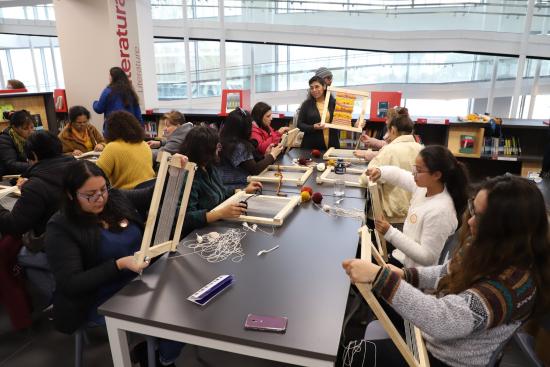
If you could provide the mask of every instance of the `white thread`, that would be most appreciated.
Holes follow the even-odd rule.
[[[202,238],[202,242],[195,240],[184,241],[182,244],[193,251],[189,253],[173,256],[170,259],[186,256],[192,254],[196,254],[211,263],[217,263],[225,260],[231,257],[231,261],[236,262],[241,262],[245,254],[242,248],[241,243],[242,239],[246,236],[246,232],[240,229],[230,229],[223,233],[211,232],[201,236],[197,235],[197,238]]]
[[[352,208],[353,209],[348,209],[337,207],[330,206],[326,204],[322,206],[318,204],[314,203],[314,205],[320,209],[325,213],[331,216],[343,217],[360,219],[365,224],[365,214],[363,210]]]
[[[248,230],[255,232],[259,231],[262,232],[267,235],[273,235],[275,231],[275,227],[272,227],[271,233],[261,228],[256,224],[253,224],[251,227],[247,222],[243,222],[243,226],[245,229],[245,231]]]
[[[377,361],[376,355],[377,351],[376,348],[376,344],[371,341],[366,340],[356,340],[349,342],[344,351],[342,366],[345,367],[351,367],[353,363],[354,358],[357,353],[361,352],[362,348],[362,344],[365,344],[363,351],[363,357],[362,361],[361,366],[364,366],[366,356],[367,352],[366,344],[369,343],[374,346],[374,367],[376,367]]]

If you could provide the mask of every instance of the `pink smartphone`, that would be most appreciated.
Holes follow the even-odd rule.
[[[262,316],[253,314],[248,314],[245,323],[245,329],[266,331],[277,332],[285,332],[287,326],[288,318],[286,317]]]

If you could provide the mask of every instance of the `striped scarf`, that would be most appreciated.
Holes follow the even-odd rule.
[[[12,139],[16,146],[16,148],[21,157],[25,157],[24,148],[25,143],[26,139],[25,139],[18,134],[13,128],[13,127],[8,128],[8,133]]]

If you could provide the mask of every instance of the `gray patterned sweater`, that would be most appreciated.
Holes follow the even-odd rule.
[[[447,264],[429,267],[405,269],[405,280],[401,279],[397,273],[385,268],[380,272],[373,285],[373,290],[390,304],[403,318],[408,320],[422,331],[428,350],[433,356],[451,366],[486,366],[495,350],[505,341],[510,338],[523,321],[527,319],[533,310],[536,292],[534,280],[528,270],[508,269],[497,277],[484,279],[460,294],[449,294],[439,298],[421,291],[435,289],[439,281],[448,271]]]

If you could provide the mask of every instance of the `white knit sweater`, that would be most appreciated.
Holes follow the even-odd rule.
[[[398,167],[388,166],[380,167],[382,180],[411,192],[412,196],[409,208],[402,232],[391,226],[384,237],[398,249],[393,254],[398,260],[402,261],[405,267],[428,266],[437,264],[441,252],[448,237],[457,229],[458,221],[452,198],[445,188],[441,193],[428,197],[426,195],[427,189],[417,186],[411,173]]]

